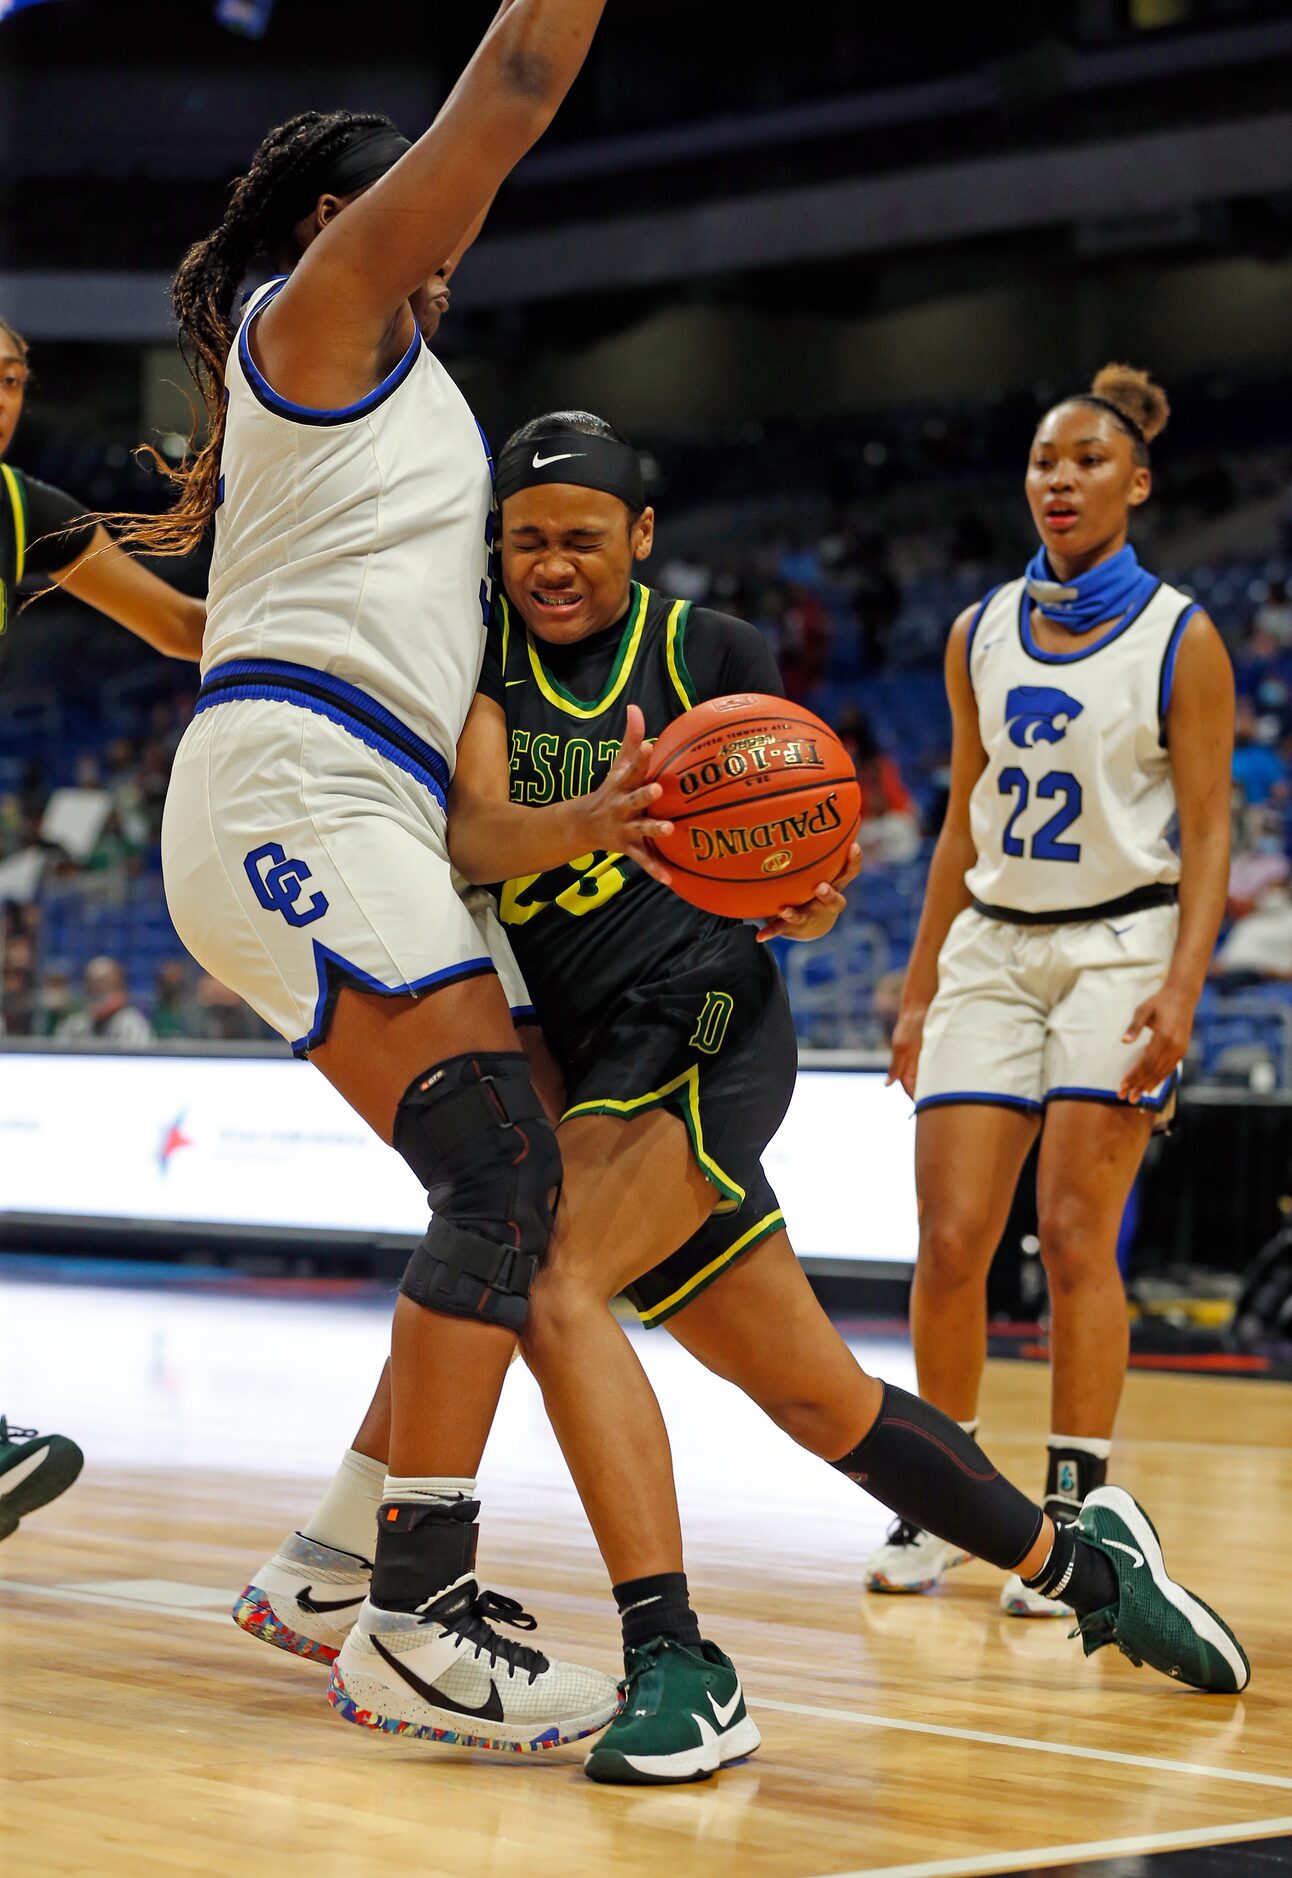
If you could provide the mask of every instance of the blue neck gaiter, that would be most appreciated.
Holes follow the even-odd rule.
[[[1087,632],[1101,624],[1120,619],[1144,602],[1157,584],[1156,579],[1140,567],[1134,550],[1129,544],[1110,559],[1065,583],[1057,580],[1043,548],[1039,548],[1026,570],[1026,591],[1046,619],[1076,635]]]

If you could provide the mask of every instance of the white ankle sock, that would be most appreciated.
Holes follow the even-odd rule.
[[[311,1516],[300,1529],[305,1537],[370,1561],[373,1554],[378,1509],[382,1501],[386,1472],[382,1462],[348,1449],[343,1456],[337,1472]]]
[[[402,1477],[385,1475],[382,1497],[384,1501],[450,1503],[475,1497],[477,1484],[475,1478],[419,1476]]]

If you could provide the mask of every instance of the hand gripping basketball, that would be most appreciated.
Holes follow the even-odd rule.
[[[652,839],[666,839],[674,833],[671,822],[653,817],[652,806],[665,792],[659,783],[647,779],[649,750],[645,743],[645,725],[642,710],[635,704],[628,705],[625,737],[614,763],[602,785],[573,805],[579,818],[580,840],[586,832],[586,851],[627,855],[662,884],[672,885],[669,871],[649,844]]]

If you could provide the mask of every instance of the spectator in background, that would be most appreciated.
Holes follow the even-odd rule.
[[[1270,805],[1252,808],[1240,804],[1235,820],[1234,849],[1227,895],[1227,917],[1240,919],[1251,913],[1267,889],[1286,881],[1292,868],[1286,849],[1281,815],[1277,807]]]
[[[99,1040],[127,1047],[139,1047],[152,1040],[152,1028],[143,1013],[130,1003],[124,971],[118,961],[105,955],[89,961],[83,980],[85,1009],[65,1019],[56,1033],[61,1040],[72,1042]]]
[[[855,705],[845,712],[838,726],[839,737],[854,764],[861,793],[861,824],[857,838],[866,863],[895,863],[911,859],[920,849],[920,827],[918,813],[895,760],[882,750],[869,719]]]
[[[792,699],[800,699],[820,682],[824,675],[829,649],[829,620],[825,607],[817,594],[805,586],[792,586],[787,594],[781,622],[780,664],[787,694]]]
[[[879,535],[869,534],[856,541],[847,572],[852,586],[853,606],[861,643],[862,662],[867,672],[880,670],[886,662],[889,639],[901,607],[901,592],[888,560],[888,545]]]
[[[1289,598],[1285,580],[1274,580],[1269,583],[1266,597],[1257,607],[1253,616],[1252,625],[1254,634],[1275,648],[1286,648],[1292,645],[1292,602]]]
[[[1258,716],[1256,705],[1250,697],[1244,696],[1237,699],[1236,709],[1233,777],[1242,789],[1248,804],[1259,807],[1272,800],[1284,801],[1288,793],[1287,769],[1276,745],[1279,732],[1278,719],[1271,716]]]
[[[1231,988],[1268,980],[1292,981],[1292,895],[1285,880],[1263,890],[1253,911],[1236,922],[1221,946],[1211,967],[1211,976],[1223,981]]]
[[[173,958],[162,961],[155,978],[152,1018],[153,1034],[159,1039],[202,1038],[209,1034],[209,1027],[191,989],[189,969],[183,959]]]
[[[214,1040],[232,1042],[259,1041],[279,1041],[278,1036],[238,995],[205,971],[200,975],[196,989],[195,1000],[203,1028],[199,1034]]]
[[[61,1024],[72,1014],[75,998],[70,976],[65,969],[53,968],[44,973],[36,998],[34,1034],[41,1037],[49,1037],[56,1034]]]

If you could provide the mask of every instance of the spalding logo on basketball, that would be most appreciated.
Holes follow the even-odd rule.
[[[693,905],[734,918],[768,918],[783,906],[809,901],[817,885],[841,873],[860,818],[860,792],[851,760],[830,728],[804,708],[767,695],[747,694],[706,701],[672,722],[653,745],[648,778],[664,787],[653,813],[674,823],[674,834],[653,844],[672,874],[674,889]]]

